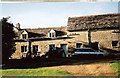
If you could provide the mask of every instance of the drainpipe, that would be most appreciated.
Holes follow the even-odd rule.
[[[91,46],[91,31],[92,30],[88,29],[88,44],[90,48]]]
[[[32,56],[31,51],[31,41],[29,40],[27,40],[28,44],[28,52],[29,56],[27,56],[31,58],[31,54]]]

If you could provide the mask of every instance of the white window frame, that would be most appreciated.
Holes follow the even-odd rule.
[[[27,39],[27,34],[22,34],[22,39]]]
[[[55,38],[56,37],[56,33],[55,30],[51,29],[48,33],[48,37],[51,38]]]

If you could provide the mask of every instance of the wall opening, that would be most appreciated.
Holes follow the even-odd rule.
[[[27,46],[21,46],[21,52],[27,52]]]
[[[55,44],[50,44],[49,46],[49,50],[54,50],[55,48]]]
[[[22,34],[22,39],[27,39],[27,34]]]
[[[33,53],[37,54],[38,50],[38,45],[33,45]]]
[[[82,47],[82,43],[76,43],[76,48],[81,48]]]
[[[91,48],[97,51],[99,51],[99,47],[98,46],[99,42],[95,42],[91,43]]]
[[[63,57],[68,57],[68,53],[67,44],[61,44],[61,48],[65,51],[63,53]],[[65,53],[65,54],[64,55],[64,53]]]
[[[117,47],[118,45],[118,41],[112,41],[112,47]]]
[[[22,57],[26,57],[27,55],[27,46],[21,46]]]

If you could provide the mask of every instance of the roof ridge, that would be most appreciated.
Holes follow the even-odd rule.
[[[98,16],[102,16],[107,15],[105,16],[111,15],[115,15],[120,14],[120,13],[109,13],[107,14],[100,14],[92,15],[88,15],[80,16],[68,17],[68,19],[71,18],[75,18],[88,17],[93,17]]]
[[[61,26],[59,27],[51,27],[39,28],[41,27],[35,28],[23,28],[26,29],[49,29],[60,28],[65,28],[67,26]]]

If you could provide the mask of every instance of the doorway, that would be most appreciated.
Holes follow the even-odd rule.
[[[98,44],[100,43],[96,42],[92,42],[94,43],[91,43],[91,47],[95,50],[98,51],[99,49]]]
[[[68,51],[67,44],[61,44],[61,48],[64,50],[63,55],[63,57],[68,57]]]
[[[82,47],[82,43],[76,43],[76,48],[81,48]]]

